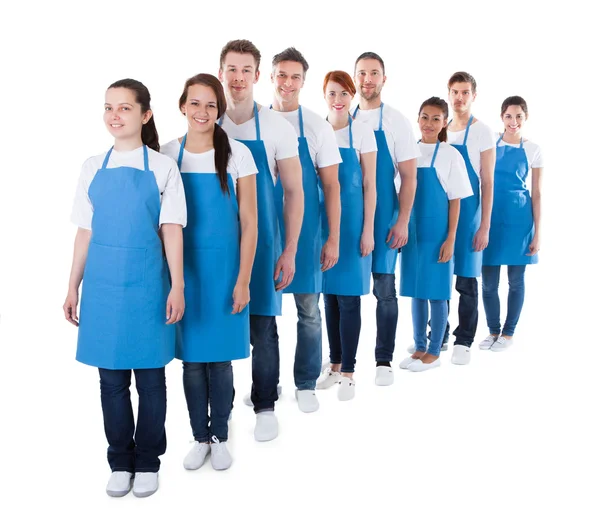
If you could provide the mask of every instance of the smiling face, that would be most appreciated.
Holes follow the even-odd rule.
[[[223,83],[228,98],[235,103],[239,103],[253,97],[253,85],[259,80],[259,73],[257,69],[254,57],[248,53],[229,52],[225,57],[218,76],[219,80]]]
[[[381,92],[386,80],[386,76],[384,75],[381,63],[376,59],[369,58],[367,59],[361,59],[357,64],[355,70],[355,83],[361,97],[368,101],[372,100],[380,96]]]
[[[127,88],[118,87],[120,88],[111,88],[107,90],[105,98],[104,113],[104,121],[107,128],[111,134],[115,139],[122,140],[137,138],[141,138],[141,131],[143,124],[147,123],[153,114],[150,110],[144,113],[142,112],[140,104],[136,102],[136,96],[134,92]]]
[[[522,107],[518,105],[510,105],[506,110],[501,116],[503,121],[506,132],[510,134],[520,134],[523,126],[527,118],[526,114]]]
[[[213,89],[207,86],[199,84],[189,86],[187,93],[186,103],[181,107],[181,111],[187,118],[189,131],[206,132],[212,132],[215,124],[218,118],[218,108],[217,97]]]
[[[329,81],[326,86],[325,93],[325,99],[330,113],[336,116],[341,116],[349,113],[353,98],[350,92],[344,88],[341,84],[333,81]]]
[[[470,113],[472,104],[476,97],[476,93],[472,91],[472,86],[470,82],[456,82],[451,85],[449,89],[449,100],[454,112],[459,113],[463,113],[467,112]]]
[[[442,109],[436,106],[428,105],[421,110],[418,122],[422,137],[422,141],[425,143],[436,143],[438,140],[438,136],[441,131],[447,124],[447,119],[444,115]]]
[[[280,103],[289,106],[298,103],[300,92],[304,84],[304,73],[302,64],[295,61],[282,61],[275,66],[271,75],[271,79],[275,88],[275,96]]]

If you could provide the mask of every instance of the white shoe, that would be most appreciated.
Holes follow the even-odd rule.
[[[417,359],[408,366],[408,370],[415,372],[420,372],[432,369],[440,366],[441,362],[438,357],[434,362],[426,364],[427,363],[423,363],[421,359]]]
[[[479,343],[479,349],[484,350],[489,350],[496,341],[498,338],[497,334],[496,336],[489,334],[484,340]]]
[[[502,351],[508,348],[513,345],[514,338],[510,338],[508,339],[502,336],[501,335],[491,347],[490,349],[493,351]]]
[[[136,472],[133,485],[133,494],[137,497],[141,498],[150,496],[156,492],[158,488],[158,472]]]
[[[402,369],[408,369],[409,365],[415,361],[418,360],[410,356],[405,358],[400,362],[399,367]]]
[[[264,411],[256,414],[256,423],[254,431],[254,436],[256,441],[263,442],[269,441],[275,439],[278,435],[278,421],[274,411]]]
[[[302,390],[296,389],[296,397],[300,411],[307,413],[316,412],[319,408],[319,403],[316,394],[315,390]]]
[[[227,448],[226,442],[220,442],[217,437],[213,435],[211,439],[211,450],[210,448],[211,456],[211,461],[212,467],[216,470],[226,470],[231,466],[232,462],[232,458]]]
[[[251,393],[249,392],[244,396],[243,400],[244,404],[250,407],[253,407],[253,403],[251,399]],[[282,390],[282,389],[281,385],[277,385],[277,393],[278,397],[281,396]]]
[[[329,366],[318,378],[316,384],[316,389],[327,389],[338,383],[340,380],[341,376],[340,372],[332,371]]]
[[[113,471],[110,477],[106,489],[107,494],[112,497],[121,497],[126,495],[131,490],[132,484],[133,474],[126,471]]]
[[[413,343],[411,346],[407,347],[407,352],[412,355],[413,354],[416,352],[416,345]],[[441,347],[440,350],[443,351],[447,351],[448,349],[448,342],[444,342]],[[427,345],[429,344],[429,341],[428,340]]]
[[[394,380],[394,373],[392,368],[387,366],[377,366],[376,371],[375,384],[379,386],[388,386],[393,384]]]
[[[329,368],[331,368],[331,363],[329,360],[322,362],[321,371],[322,373],[328,369]]]
[[[184,468],[188,470],[197,470],[204,464],[206,457],[209,453],[211,449],[210,444],[206,443],[201,443],[197,441],[194,441],[194,445],[184,459],[183,464]]]
[[[453,353],[451,359],[451,363],[458,365],[467,365],[470,361],[470,348],[462,345],[455,345],[453,349]]]
[[[347,401],[353,399],[355,396],[355,381],[349,377],[341,376],[341,380],[339,381],[338,392],[338,399],[341,401]]]

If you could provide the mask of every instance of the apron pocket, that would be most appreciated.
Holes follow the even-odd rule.
[[[107,246],[94,243],[90,243],[83,281],[109,287],[135,287],[144,285],[145,275],[146,249],[141,249]]]

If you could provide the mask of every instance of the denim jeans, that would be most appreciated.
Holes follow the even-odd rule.
[[[108,462],[112,471],[145,472],[158,472],[160,465],[159,457],[166,452],[166,433],[165,429],[166,407],[166,388],[165,367],[152,369],[134,369],[138,401],[137,425],[135,421],[130,396],[131,370],[112,370],[99,368],[101,396],[105,432],[109,446],[107,452]]]
[[[357,350],[361,327],[361,296],[353,296],[333,295],[325,294],[324,299],[326,322],[330,351],[330,363],[335,364],[341,364],[341,372],[348,373],[353,373],[355,368]]]
[[[297,341],[294,366],[294,377],[297,390],[315,390],[316,381],[320,374],[322,359],[322,328],[321,315],[319,307],[319,294],[293,294],[298,312],[297,335]]]
[[[457,327],[453,333],[456,338],[454,344],[471,347],[475,337],[478,321],[478,285],[477,278],[462,277],[458,276],[456,278],[455,290],[460,294],[458,312],[458,318],[459,322]]]
[[[377,299],[376,318],[377,332],[376,337],[375,358],[377,362],[391,362],[393,358],[397,325],[398,321],[398,303],[395,284],[396,278],[395,274],[387,274],[373,273],[373,293]]]
[[[278,398],[277,387],[279,380],[280,359],[279,352],[279,345],[276,320],[276,316],[266,316],[250,315],[250,339],[252,347],[252,383],[251,396],[255,412],[274,410],[275,402]]]
[[[426,300],[413,298],[411,307],[413,324],[413,336],[416,347],[416,351],[425,351],[432,355],[439,356],[448,319],[448,305],[447,300]],[[431,329],[429,345],[427,349],[427,323],[429,315],[429,307],[431,307]]]
[[[484,307],[488,326],[490,334],[497,335],[501,333],[508,336],[513,336],[517,325],[524,302],[525,290],[524,278],[526,265],[510,265],[507,267],[509,287],[506,319],[503,327],[501,330],[500,317],[500,303],[498,292],[500,273],[500,266],[484,266],[482,269],[482,294]]]
[[[194,439],[202,444],[208,442],[214,434],[221,443],[228,440],[228,417],[232,407],[233,387],[233,374],[231,361],[205,363],[195,362],[191,363],[183,362],[183,385]]]

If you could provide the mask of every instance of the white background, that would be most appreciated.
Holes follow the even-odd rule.
[[[30,2],[3,8],[0,33],[2,48],[0,195],[0,324],[1,494],[0,525],[8,529],[56,524],[61,527],[179,527],[183,525],[214,527],[342,527],[485,528],[600,527],[596,507],[600,466],[598,452],[598,293],[595,251],[598,235],[598,85],[587,70],[597,69],[597,28],[582,2],[572,1],[555,8],[552,2],[388,2],[167,2]],[[295,311],[288,297],[280,320],[283,396],[277,406],[281,437],[264,445],[253,441],[254,415],[240,400],[250,384],[250,360],[235,362],[237,396],[229,443],[235,464],[226,472],[213,472],[209,462],[197,472],[185,472],[181,464],[191,439],[178,360],[168,365],[168,450],[162,461],[159,492],[149,499],[109,499],[103,491],[108,477],[97,371],[75,361],[76,330],[64,321],[61,308],[66,292],[75,229],[68,220],[80,166],[87,157],[105,151],[112,143],[102,121],[105,88],[116,79],[133,76],[149,87],[162,144],[186,131],[176,104],[186,78],[202,71],[217,74],[219,51],[229,39],[250,38],[263,53],[262,76],[256,88],[257,102],[271,103],[270,59],[287,46],[296,46],[311,64],[301,103],[325,115],[321,86],[324,74],[333,68],[352,72],[355,58],[364,51],[375,51],[385,59],[388,78],[382,98],[415,121],[420,103],[431,95],[446,96],[446,79],[457,69],[473,73],[480,89],[473,113],[496,130],[500,128],[500,103],[515,93],[529,101],[530,117],[525,134],[544,149],[543,234],[540,264],[527,269],[525,305],[512,349],[502,354],[474,350],[472,363],[465,367],[451,365],[449,352],[442,355],[442,368],[418,375],[396,369],[412,334],[408,299],[401,299],[395,360],[396,383],[387,389],[374,386],[375,298],[363,297],[363,330],[358,354],[356,399],[338,403],[334,389],[320,394],[321,408],[317,414],[301,414],[293,398],[292,362],[295,343]],[[487,334],[482,306],[477,342]],[[456,325],[456,298],[450,320]]]

